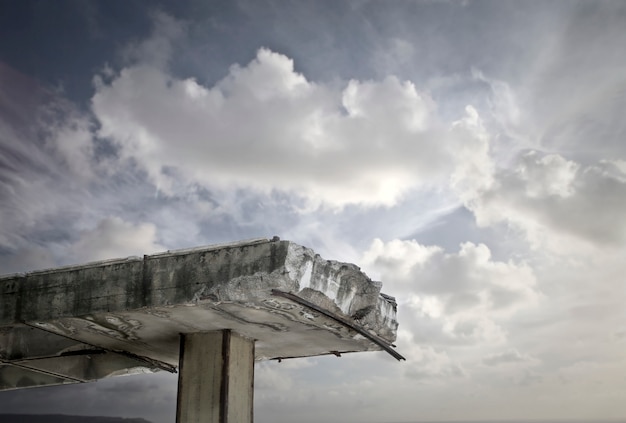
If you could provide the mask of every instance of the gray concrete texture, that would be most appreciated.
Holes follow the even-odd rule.
[[[381,283],[370,280],[356,265],[323,259],[312,250],[291,242],[275,238],[249,241],[98,262],[0,277],[0,390],[37,386],[91,381],[106,377],[141,372],[176,371],[179,358],[180,335],[228,329],[255,341],[255,360],[279,359],[384,349],[399,359],[403,358],[391,348],[397,328],[395,299],[380,293]]]
[[[254,341],[235,334],[228,330],[214,332],[183,334],[181,341],[181,354],[176,417],[176,423],[207,423],[211,422],[248,423],[253,422],[253,403]]]

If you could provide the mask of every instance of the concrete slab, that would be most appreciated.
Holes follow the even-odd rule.
[[[100,262],[0,277],[0,390],[88,381],[116,375],[165,370],[175,372],[179,361],[179,334],[209,332],[228,329],[255,341],[255,360],[278,359],[385,349],[397,359],[403,359],[392,347],[397,328],[395,299],[380,293],[382,283],[370,280],[356,265],[323,259],[312,250],[291,242],[276,239],[262,239]]]

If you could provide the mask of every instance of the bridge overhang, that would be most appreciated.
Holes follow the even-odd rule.
[[[275,238],[255,240],[98,262],[0,277],[0,390],[92,381],[111,376],[160,371],[177,372],[181,351],[181,334],[206,333],[228,330],[254,343],[254,361],[367,351],[385,350],[398,359],[403,359],[393,348],[397,328],[395,299],[380,293],[382,284],[371,280],[355,265],[322,259],[309,248]]]

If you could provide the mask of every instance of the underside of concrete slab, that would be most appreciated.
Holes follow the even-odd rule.
[[[364,351],[385,350],[398,359],[403,359],[393,348],[397,326],[395,299],[380,293],[382,283],[371,281],[356,265],[325,260],[308,248],[275,238],[254,240],[87,264],[0,277],[0,390],[89,381],[111,376],[143,372],[176,371],[180,356],[179,335],[228,330],[255,341],[255,361]]]

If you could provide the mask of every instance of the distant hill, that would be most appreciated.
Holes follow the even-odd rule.
[[[147,420],[140,418],[127,418],[115,417],[93,416],[85,416],[38,414],[0,414],[0,422],[5,423],[152,423]]]

